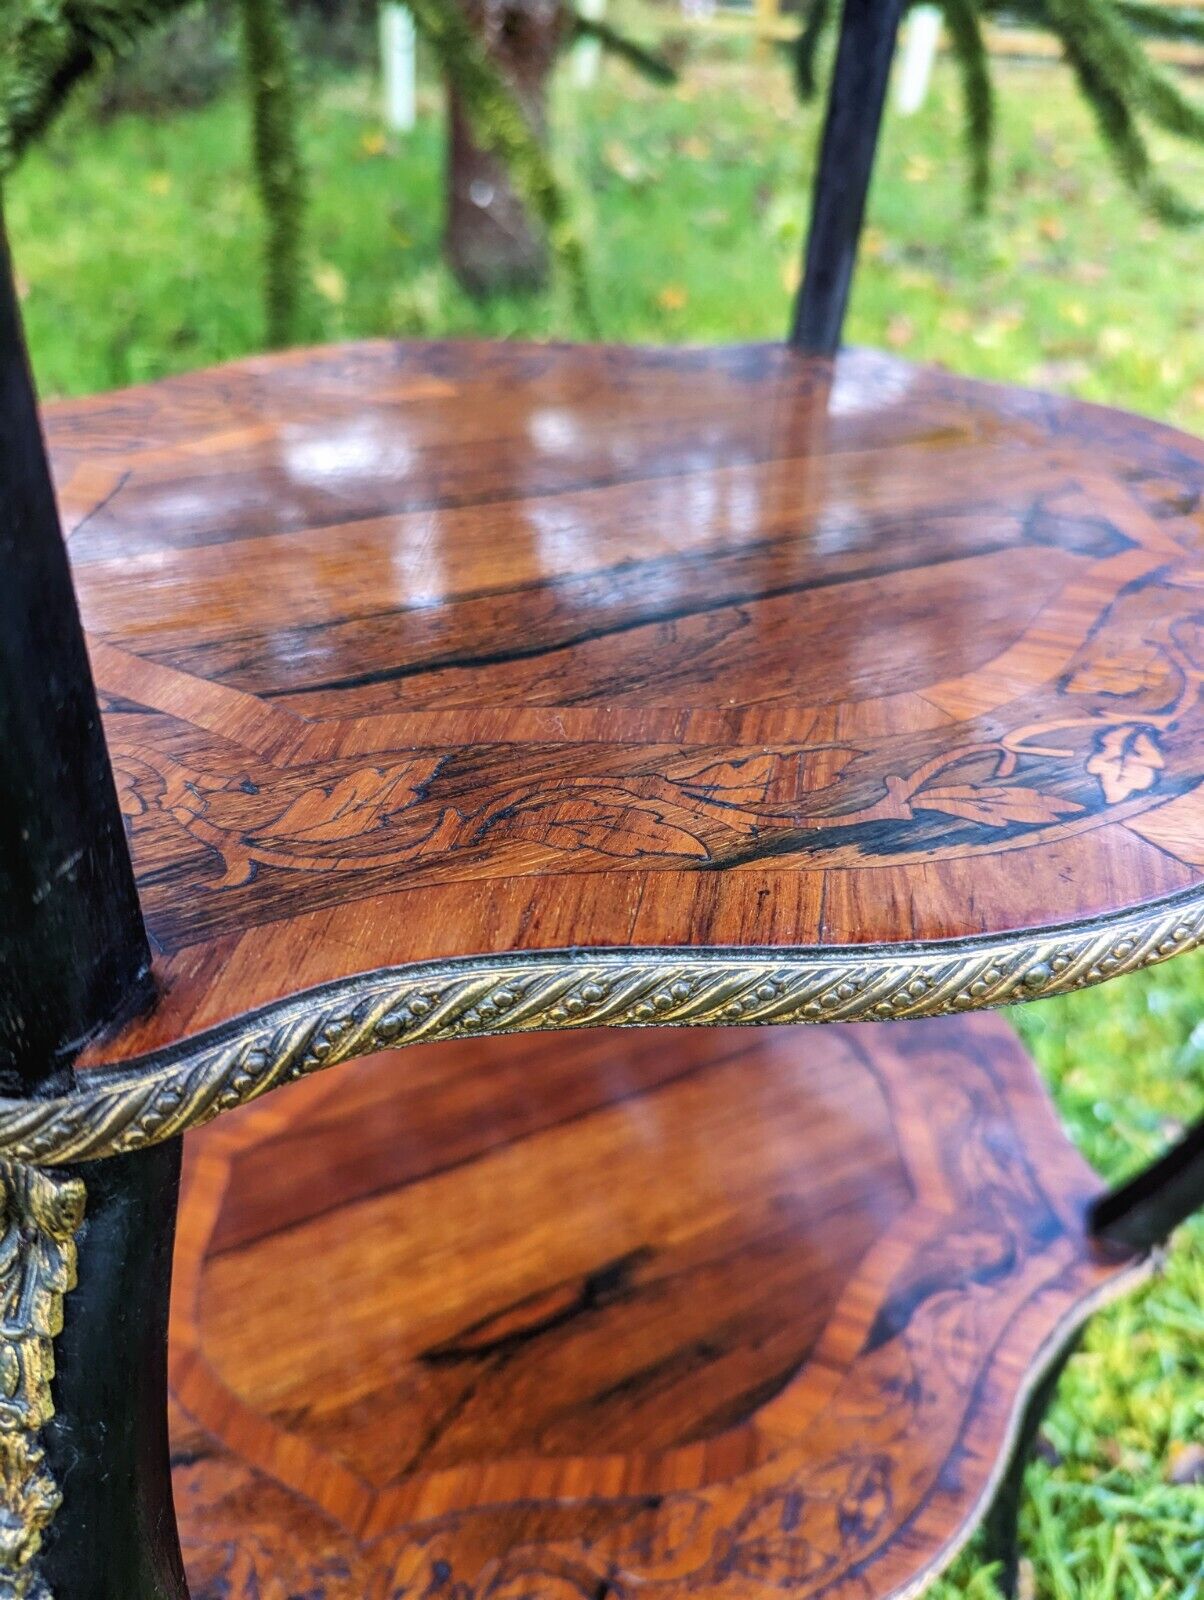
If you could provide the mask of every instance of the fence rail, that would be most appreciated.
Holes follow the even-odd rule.
[[[759,0],[743,7],[721,6],[709,15],[681,15],[673,24],[721,36],[752,36],[763,48],[795,39],[801,26],[799,16],[782,12],[781,0]],[[1006,59],[1044,61],[1061,59],[1062,49],[1058,40],[1051,35],[1029,28],[999,23],[986,25],[984,32],[990,54]],[[1204,72],[1204,44],[1148,38],[1146,48],[1152,60],[1192,72]],[[1152,0],[1166,9],[1194,10],[1204,16],[1204,4],[1186,7],[1181,0]]]

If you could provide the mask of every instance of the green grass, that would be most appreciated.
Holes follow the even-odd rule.
[[[923,114],[887,125],[850,336],[996,378],[1069,390],[1204,430],[1204,298],[1199,294],[1201,236],[1171,231],[1139,213],[1108,167],[1089,119],[1056,69],[1013,69],[1003,78],[995,202],[986,222],[965,219],[956,85],[943,67]],[[130,118],[96,129],[76,113],[15,177],[7,200],[35,365],[46,394],[85,392],[197,366],[258,348],[261,334],[257,215],[246,178],[245,111],[235,97],[161,124]],[[556,148],[588,246],[597,332],[606,339],[665,342],[779,337],[797,270],[816,116],[794,105],[784,71],[710,59],[696,63],[677,92],[661,92],[611,68],[588,96],[557,89]],[[1182,1229],[1162,1276],[1137,1296],[1096,1318],[1062,1383],[1028,1479],[1023,1521],[1027,1592],[1041,1600],[1204,1600],[1204,1484],[1177,1483],[1188,1444],[1204,1440],[1204,1223]],[[381,138],[371,84],[354,77],[314,84],[305,130],[314,190],[306,338],[465,333],[582,337],[566,294],[475,304],[454,286],[439,259],[442,132],[433,97],[417,132],[391,145]],[[1123,1177],[1204,1108],[1204,956],[1017,1014],[1016,1021],[1048,1076],[1067,1124],[1090,1159],[1110,1178]],[[972,1550],[934,1594],[988,1600],[991,1577]],[[1168,175],[1197,200],[1204,191],[1204,153],[1162,148]]]
[[[1201,235],[1171,230],[1141,215],[1108,166],[1088,116],[1057,69],[1014,69],[1003,79],[995,202],[986,222],[968,221],[963,203],[960,116],[953,77],[942,68],[923,114],[887,125],[849,336],[988,376],[1070,390],[1204,430],[1204,297],[1192,291],[1200,275]],[[202,111],[159,123],[130,117],[96,129],[74,115],[12,180],[8,216],[26,292],[25,312],[39,377],[47,395],[101,389],[241,354],[261,342],[259,221],[246,173],[246,115],[233,95]],[[595,324],[600,338],[662,342],[780,337],[799,260],[817,114],[794,103],[786,74],[702,61],[675,91],[663,91],[614,66],[585,97],[558,85],[556,149],[589,250]],[[307,96],[306,138],[314,196],[305,338],[468,333],[580,337],[586,332],[564,293],[478,305],[457,289],[439,259],[442,119],[430,108],[415,133],[390,144],[381,138],[374,86],[356,78],[318,82]],[[1187,194],[1204,194],[1204,153],[1166,146],[1166,170]]]

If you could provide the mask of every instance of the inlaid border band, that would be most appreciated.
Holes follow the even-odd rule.
[[[984,1009],[1071,992],[1150,965],[1204,944],[1204,890],[1196,888],[1129,912],[1031,932],[902,945],[767,950],[583,949],[456,958],[376,971],[305,991],[129,1064],[80,1074],[70,1094],[43,1100],[0,1100],[0,1155],[44,1166],[106,1157],[162,1142],[287,1083],[352,1058],[402,1046],[475,1036],[606,1026],[715,1026],[908,1019]]]

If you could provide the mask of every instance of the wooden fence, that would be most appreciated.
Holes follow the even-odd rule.
[[[674,20],[674,24],[720,35],[752,36],[767,51],[774,43],[792,41],[797,35],[800,25],[798,15],[785,12],[781,0],[752,0],[745,6],[720,5],[711,15],[682,15]],[[1052,35],[1028,28],[1003,24],[990,24],[985,30],[988,46],[993,55],[1003,58],[1038,61],[1055,60],[1061,57],[1061,44]],[[1204,72],[1204,44],[1148,39],[1146,45],[1150,57],[1158,62],[1191,71]],[[1152,0],[1170,9],[1195,10],[1204,16],[1204,4],[1184,5],[1182,0]]]

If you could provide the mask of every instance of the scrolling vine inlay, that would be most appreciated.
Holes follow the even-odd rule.
[[[1032,1067],[1003,1019],[976,1016],[894,1027],[576,1035],[532,1065],[524,1040],[472,1040],[415,1053],[402,1076],[388,1055],[200,1132],[187,1154],[171,1345],[176,1498],[193,1592],[247,1600],[274,1593],[326,1600],[402,1595],[436,1600],[915,1600],[979,1521],[1014,1450],[1025,1398],[1092,1308],[1143,1278],[1149,1263],[1093,1250],[1080,1221],[1099,1183],[1066,1140]],[[337,1301],[338,1316],[305,1315]]]
[[[49,424],[76,576],[162,990],[155,1014],[92,1050],[84,1065],[125,1061],[311,988],[422,963],[588,948],[765,953],[1028,936],[1029,955],[1053,925],[1125,917],[1204,887],[1204,446],[1176,432],[1095,407],[1002,389],[856,351],[824,364],[775,347],[667,352],[467,345],[379,346],[280,356],[50,410]]]

